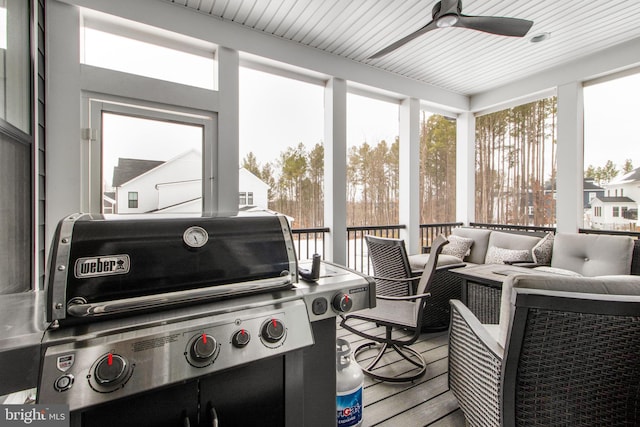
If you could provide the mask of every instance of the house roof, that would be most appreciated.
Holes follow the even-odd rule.
[[[136,177],[166,162],[163,161],[148,160],[124,158],[118,158],[118,166],[114,167],[112,183],[112,187],[118,187]]]
[[[635,201],[634,200],[630,198],[625,196],[613,197],[598,196],[595,198],[605,203],[635,203]]]
[[[640,181],[640,168],[636,168],[617,179],[611,182],[609,185],[616,185],[625,184],[637,181]]]
[[[584,179],[583,186],[583,188],[585,191],[590,190],[597,190],[604,191],[604,188],[599,186],[595,184],[593,180],[588,179]]]

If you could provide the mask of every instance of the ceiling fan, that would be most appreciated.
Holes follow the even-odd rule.
[[[417,37],[430,31],[442,28],[454,27],[471,29],[499,35],[518,37],[522,37],[527,34],[533,23],[533,21],[523,19],[492,16],[470,16],[462,14],[462,4],[461,0],[441,0],[432,8],[432,21],[416,31],[395,42],[371,56],[367,59],[373,59],[381,57],[393,51]]]

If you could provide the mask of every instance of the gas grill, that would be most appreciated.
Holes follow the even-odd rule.
[[[369,308],[375,306],[375,283],[368,277],[329,262],[298,264],[287,218],[281,215],[265,212],[261,213],[194,217],[71,215],[60,222],[52,245],[47,300],[47,320],[51,323],[43,337],[38,392],[38,403],[69,405],[73,426],[229,426],[233,425],[318,426],[335,425],[335,316],[339,313]],[[307,279],[312,270],[318,279],[300,280],[299,269]]]

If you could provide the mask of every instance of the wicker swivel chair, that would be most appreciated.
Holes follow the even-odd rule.
[[[449,242],[442,236],[438,236],[433,243],[429,260],[421,276],[415,293],[412,290],[412,278],[407,276],[399,277],[375,277],[377,287],[386,282],[397,288],[393,291],[406,294],[399,296],[393,296],[377,294],[376,307],[370,310],[348,315],[341,321],[341,326],[347,330],[370,341],[359,346],[354,352],[355,360],[361,365],[362,353],[369,349],[380,348],[372,362],[362,368],[365,374],[378,380],[392,382],[403,382],[412,381],[422,376],[426,371],[426,363],[421,354],[409,346],[414,343],[420,335],[424,309],[427,300],[430,296],[429,290],[435,271],[438,257],[443,246]],[[393,375],[385,374],[382,368],[376,368],[388,350],[396,352],[404,359],[414,365],[410,371],[403,375]],[[406,262],[406,254],[403,241],[388,243],[388,252],[386,260],[391,263],[392,268],[401,269],[408,266],[394,264],[402,262],[402,253]],[[355,327],[354,322],[359,320],[372,322],[385,328],[385,332],[383,336],[374,335]],[[407,291],[402,291],[400,286],[404,286]]]
[[[611,276],[599,278],[564,278],[531,274],[509,277],[505,283],[500,326],[483,324],[459,301],[452,301],[449,353],[449,386],[460,405],[468,425],[482,427],[528,425],[571,426],[620,425],[640,425],[640,278],[632,276]]]

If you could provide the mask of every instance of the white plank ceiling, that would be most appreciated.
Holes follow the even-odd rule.
[[[178,6],[191,8],[205,14],[313,48],[465,95],[477,94],[606,49],[620,43],[640,37],[640,0],[464,0],[462,14],[469,15],[505,16],[535,21],[525,38],[504,37],[460,28],[446,28],[426,33],[386,56],[371,60],[367,58],[381,49],[423,26],[431,20],[432,0],[167,0]],[[530,43],[529,38],[543,32],[550,33],[550,38],[542,43]]]

